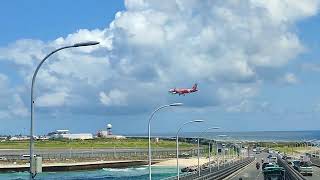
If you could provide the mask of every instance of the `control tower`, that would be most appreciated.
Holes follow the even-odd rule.
[[[107,124],[107,135],[112,135],[112,124]]]

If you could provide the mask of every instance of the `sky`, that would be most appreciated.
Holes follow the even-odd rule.
[[[147,132],[148,119],[153,110],[162,105],[177,102],[185,103],[183,107],[172,107],[163,109],[157,113],[152,121],[152,132],[161,133],[173,133],[185,122],[196,119],[204,119],[204,123],[189,125],[184,131],[200,131],[210,126],[220,126],[222,131],[308,130],[319,130],[320,104],[319,85],[320,65],[319,61],[320,35],[320,0],[280,0],[219,0],[215,1],[207,0],[200,1],[194,0],[118,0],[100,1],[96,0],[62,1],[44,1],[38,0],[24,1],[11,0],[1,2],[0,11],[0,92],[0,134],[25,134],[29,133],[30,113],[30,94],[31,78],[37,65],[48,53],[60,47],[86,41],[99,41],[100,45],[93,47],[85,47],[63,50],[50,57],[42,66],[36,79],[35,92],[35,129],[37,134],[44,134],[57,129],[68,129],[72,132],[95,132],[105,129],[108,123],[112,123],[114,134],[143,134]],[[169,88],[190,87],[198,82],[198,92],[184,96],[172,95],[168,93]]]

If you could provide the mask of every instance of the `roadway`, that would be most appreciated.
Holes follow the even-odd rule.
[[[261,170],[257,170],[255,165],[258,160],[261,164],[261,158],[268,159],[266,158],[268,154],[269,153],[262,153],[260,154],[255,154],[256,160],[244,169],[240,170],[239,172],[235,173],[236,174],[228,179],[229,180],[239,180],[239,178],[242,178],[242,180],[263,180],[263,174]],[[316,166],[313,166],[313,176],[303,176],[308,180],[319,180],[320,178],[320,168]]]
[[[320,178],[320,168],[316,166],[313,166],[313,176],[304,176],[306,179],[311,180],[319,180]]]
[[[256,168],[256,162],[259,161],[261,165],[261,158],[265,159],[266,161],[268,153],[262,153],[260,154],[255,154],[256,160],[246,167],[247,168],[242,169],[234,175],[227,179],[230,180],[240,180],[238,179],[242,178],[242,180],[263,180],[263,174],[261,168],[258,171]]]

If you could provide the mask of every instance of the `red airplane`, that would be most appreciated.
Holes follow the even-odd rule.
[[[191,89],[187,88],[177,88],[171,89],[170,88],[169,93],[174,94],[184,95],[187,94],[192,93],[198,91],[196,82]]]

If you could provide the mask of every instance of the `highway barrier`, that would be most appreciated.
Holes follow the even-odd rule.
[[[205,168],[206,169],[201,170],[201,176],[199,177],[197,171],[191,173],[183,174],[180,177],[181,180],[221,180],[227,177],[254,161],[254,158],[252,157],[248,158],[245,158],[241,160],[236,161],[232,163],[226,163],[222,165],[221,164],[219,168],[215,165],[216,166],[212,167],[211,173],[209,167]],[[171,177],[166,179],[167,180],[173,180],[177,179],[176,175],[175,177]]]
[[[310,157],[310,162],[311,160],[312,164],[318,167],[320,167],[320,159],[316,157]]]
[[[96,149],[85,151],[74,149],[66,150],[62,152],[46,152],[44,151],[35,153],[39,156],[42,157],[44,161],[58,160],[79,159],[111,160],[147,160],[148,154],[147,149],[134,149],[130,150],[114,149],[104,150]],[[176,149],[169,150],[155,149],[152,152],[152,159],[176,158]],[[0,157],[5,160],[10,162],[19,161],[29,160],[29,152],[21,153],[22,152],[15,154],[1,154]],[[197,155],[197,149],[183,149],[178,152],[182,156],[191,157]],[[205,153],[205,149],[200,149],[200,153]]]
[[[306,178],[291,166],[284,160],[279,156],[278,157],[278,165],[283,167],[285,170],[285,180],[306,180]]]

